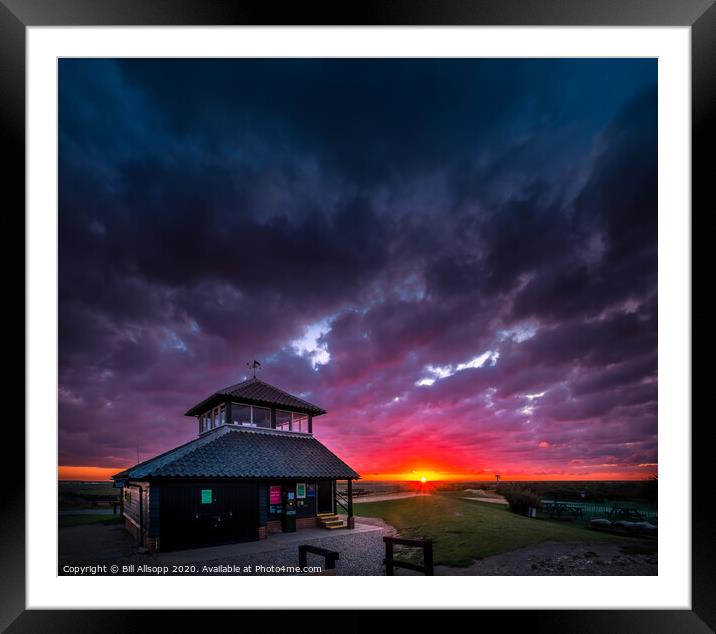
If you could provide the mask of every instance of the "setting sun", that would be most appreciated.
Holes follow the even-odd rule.
[[[426,483],[427,482],[427,478],[424,476],[423,475],[420,479],[421,484],[422,483]]]

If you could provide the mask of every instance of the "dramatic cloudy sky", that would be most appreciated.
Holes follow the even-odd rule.
[[[316,436],[364,475],[428,473],[433,477],[645,477],[657,469],[657,64],[650,60],[72,60],[59,61],[60,269],[59,465],[117,470],[142,460],[194,437],[198,427],[183,411],[212,392],[242,379],[252,358],[264,363],[259,377],[325,407],[329,413],[315,421]]]

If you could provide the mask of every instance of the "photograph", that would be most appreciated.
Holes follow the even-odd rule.
[[[57,63],[58,292],[57,575],[658,576],[658,59],[653,57],[509,58],[246,58],[58,58]]]

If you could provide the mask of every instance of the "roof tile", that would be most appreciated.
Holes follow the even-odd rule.
[[[334,479],[359,478],[358,474],[317,440],[310,436],[272,430],[243,429],[224,426],[195,440],[115,475],[114,478],[154,478],[158,477],[267,478],[330,478]]]
[[[237,400],[263,404],[276,407],[284,407],[288,409],[315,415],[325,414],[327,412],[322,408],[253,377],[240,383],[219,390],[203,401],[192,407],[186,414],[190,416],[203,413],[203,408],[220,396],[227,396]]]

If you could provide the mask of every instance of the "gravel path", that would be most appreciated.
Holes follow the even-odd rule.
[[[384,574],[382,563],[384,552],[383,536],[393,532],[386,529],[382,530],[355,534],[347,530],[340,535],[331,535],[323,539],[311,540],[311,545],[339,552],[341,557],[336,563],[336,575],[379,575]],[[281,566],[298,566],[297,547],[290,548],[252,555],[204,562],[204,565],[214,566],[229,565],[253,566],[254,572],[248,574],[296,574],[292,572],[285,573],[280,570]],[[323,557],[308,554],[308,565],[322,565]],[[280,568],[260,573],[255,566],[271,567],[275,566]]]
[[[626,545],[596,542],[546,542],[540,544],[484,558],[465,568],[436,566],[435,575],[474,575],[497,576],[501,575],[534,576],[651,576],[658,574],[658,556],[656,550],[656,543],[637,543]]]
[[[84,526],[61,529],[61,551],[66,555],[59,560],[59,575],[78,574],[64,567],[100,566],[95,572],[84,571],[83,574],[110,575],[154,575],[159,574],[174,575],[287,575],[296,574],[296,570],[285,570],[284,567],[298,567],[298,549],[296,544],[270,551],[181,564],[178,570],[172,570],[172,565],[151,554],[136,554],[131,538],[121,527]],[[395,534],[395,530],[378,518],[361,518],[359,523],[377,526],[381,529],[367,532],[357,532],[346,530],[334,533],[327,533],[325,538],[307,539],[305,543],[340,552],[340,558],[336,563],[336,575],[384,575],[382,563],[384,552],[383,536]],[[308,554],[308,566],[322,566],[324,557]],[[82,544],[97,544],[97,555],[103,553],[101,557],[82,549]],[[111,566],[118,566],[117,572],[112,571]]]
[[[508,505],[508,501],[503,498],[491,497],[483,496],[485,497],[462,497],[461,499],[490,503],[495,504]]]
[[[63,570],[64,566],[95,565],[98,570],[82,574],[111,575],[243,575],[284,575],[297,573],[284,567],[298,567],[298,556],[296,543],[270,551],[191,562],[177,572],[157,556],[136,553],[131,537],[119,526],[89,525],[60,529],[60,551],[65,556],[60,559],[59,575],[73,574],[72,570]],[[512,575],[521,576],[588,575],[613,576],[658,574],[657,543],[635,542],[627,545],[597,542],[547,542],[485,558],[463,568],[436,566],[435,575]],[[379,530],[363,532],[345,530],[318,538],[307,539],[305,543],[340,552],[340,558],[336,563],[336,575],[383,575],[384,544],[381,537],[397,533],[380,518],[361,518],[359,523],[377,526]],[[324,558],[309,554],[308,565],[321,565]],[[403,569],[395,571],[397,575],[418,574]],[[120,567],[116,573],[110,569],[113,565]],[[122,568],[133,565],[134,569]]]

